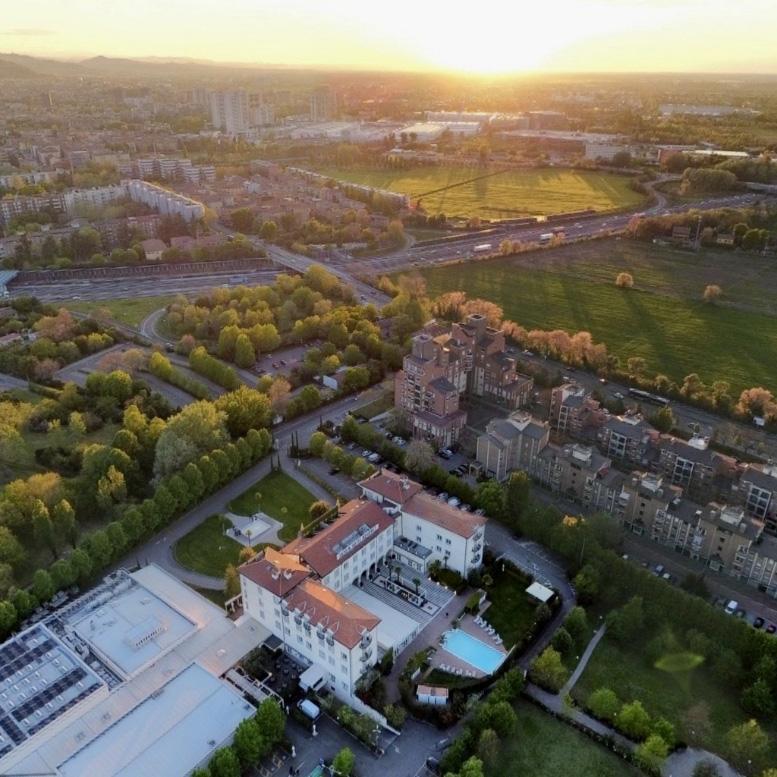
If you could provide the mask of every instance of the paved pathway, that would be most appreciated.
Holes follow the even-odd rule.
[[[606,625],[604,622],[595,633],[589,642],[583,654],[571,676],[561,689],[559,694],[563,699],[572,689],[585,669],[596,647],[606,631]]]
[[[717,767],[720,777],[741,777],[741,774],[721,758],[705,750],[694,748],[690,748],[670,754],[662,768],[662,777],[693,777],[693,771],[697,764],[707,761],[711,762]]]

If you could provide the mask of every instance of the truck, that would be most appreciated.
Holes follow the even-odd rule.
[[[487,253],[493,250],[493,247],[491,243],[485,243],[474,246],[472,250],[472,254],[482,254]]]
[[[308,699],[303,699],[298,703],[298,707],[301,712],[312,721],[317,720],[320,716],[321,712],[318,706]]]

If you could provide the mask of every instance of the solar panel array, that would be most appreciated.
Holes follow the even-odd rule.
[[[38,625],[18,635],[0,646],[0,757],[40,730],[102,686],[102,682],[94,673],[80,662],[78,658],[47,629]]]

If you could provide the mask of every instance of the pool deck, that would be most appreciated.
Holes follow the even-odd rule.
[[[442,665],[461,670],[465,676],[480,678],[485,677],[486,673],[446,650],[439,644],[436,651],[430,659],[432,666],[439,669]],[[506,658],[508,652],[503,644],[498,644],[481,628],[475,623],[473,615],[464,615],[459,624],[459,628],[466,633],[498,651]]]

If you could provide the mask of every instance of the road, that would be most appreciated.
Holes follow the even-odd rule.
[[[536,225],[499,228],[498,232],[484,236],[474,232],[470,238],[444,245],[415,245],[390,254],[377,257],[350,260],[346,271],[361,276],[372,276],[395,272],[413,267],[428,267],[454,260],[470,260],[474,246],[489,242],[496,251],[501,240],[510,240],[528,243],[535,242],[554,225],[540,223]],[[581,218],[578,222],[563,225],[567,240],[597,237],[623,232],[634,215],[634,211]],[[669,206],[661,195],[655,204],[641,212],[647,215],[677,213],[691,209],[707,210],[722,207],[741,207],[764,199],[764,195],[749,193]],[[338,270],[344,271],[347,267],[332,265],[328,268],[334,272]]]
[[[55,283],[27,284],[11,289],[11,297],[34,296],[45,302],[62,300],[75,301],[84,301],[164,295],[184,294],[207,290],[220,285],[239,285],[230,283],[230,278],[235,276],[235,272],[218,274],[176,277],[132,278],[117,280],[92,280],[66,281]],[[272,270],[264,270],[251,273],[240,273],[246,279],[240,282],[247,285],[271,284],[279,272]]]
[[[25,390],[28,389],[28,381],[9,375],[0,373],[0,391],[8,391],[16,389],[21,389]]]

